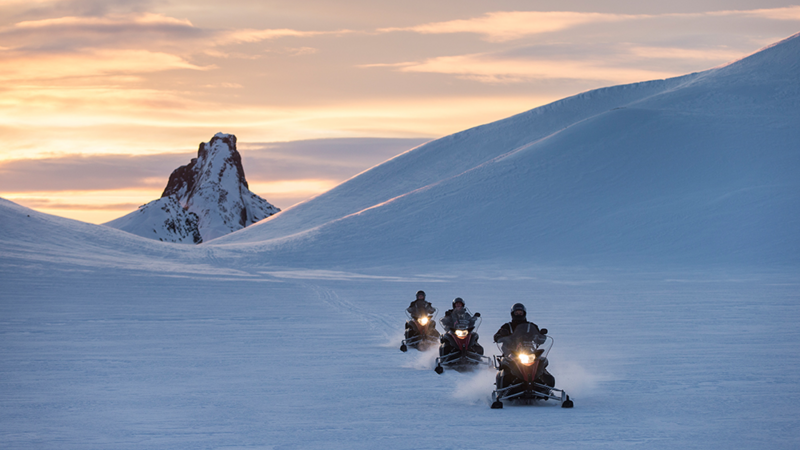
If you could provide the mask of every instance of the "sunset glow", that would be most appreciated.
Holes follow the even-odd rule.
[[[714,67],[744,56],[793,33],[800,27],[800,6],[791,3],[743,1],[725,10],[690,1],[635,9],[607,2],[592,9],[561,3],[542,5],[510,0],[483,5],[443,4],[436,8],[346,0],[333,5],[276,1],[265,4],[240,0],[221,8],[214,2],[130,2],[102,4],[91,1],[0,2],[0,162],[0,197],[49,213],[100,223],[116,218],[159,196],[173,167],[163,166],[139,178],[112,177],[101,186],[75,186],[79,177],[54,170],[88,170],[87,159],[114,156],[106,165],[94,165],[91,170],[116,170],[130,158],[149,157],[185,165],[199,144],[219,132],[237,134],[252,190],[282,209],[328,189],[380,161],[364,158],[360,164],[344,153],[327,155],[321,166],[334,167],[336,159],[348,158],[347,170],[310,176],[302,170],[307,158],[289,164],[281,154],[281,175],[248,169],[248,145],[317,139],[320,146],[332,138],[408,138],[421,142],[497,120],[594,88],[677,76]],[[50,180],[46,189],[21,180]],[[259,153],[264,168],[275,154]],[[50,163],[37,169],[36,160]]]
[[[34,191],[22,193],[6,193],[3,197],[21,205],[46,213],[93,223],[104,223],[126,214],[136,209],[143,203],[140,199],[155,199],[161,196],[162,189],[126,189],[104,190],[56,191]]]

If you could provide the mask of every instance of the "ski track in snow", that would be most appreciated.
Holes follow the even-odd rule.
[[[322,287],[318,285],[303,283],[304,286],[315,291],[319,299],[338,313],[352,316],[359,319],[365,323],[373,333],[378,333],[386,339],[394,343],[393,336],[391,331],[396,328],[396,323],[393,323],[387,315],[365,312],[365,308],[357,306],[352,302],[341,297],[332,289]]]

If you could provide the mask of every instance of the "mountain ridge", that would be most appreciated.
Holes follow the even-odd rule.
[[[171,173],[161,197],[142,206],[137,211],[103,224],[145,237],[169,242],[197,244],[249,226],[281,210],[250,191],[245,176],[241,156],[236,148],[236,136],[218,132],[210,141],[199,145],[197,157],[192,159],[189,164],[179,167]]]
[[[797,193],[800,188],[790,169],[800,167],[798,159],[800,85],[792,74],[800,59],[800,38],[798,34],[725,66],[670,79],[610,87],[579,94],[502,120],[456,133],[408,151],[312,200],[289,209],[253,227],[210,242],[206,245],[234,250],[246,245],[272,259],[300,261],[338,256],[347,265],[353,260],[410,259],[415,254],[428,254],[443,261],[505,258],[542,264],[636,264],[661,262],[706,264],[797,263],[800,245],[791,228],[800,223]]]

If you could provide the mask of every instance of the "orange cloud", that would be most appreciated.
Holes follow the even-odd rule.
[[[768,9],[746,10],[736,10],[730,11],[710,12],[705,14],[713,16],[713,15],[728,16],[737,16],[759,17],[774,20],[791,20],[800,21],[800,6],[791,6],[787,7]]]
[[[0,58],[0,82],[32,82],[68,78],[85,78],[148,73],[178,69],[209,70],[215,66],[197,66],[176,55],[146,50],[110,49],[89,49],[77,53],[61,54],[40,54],[14,55]]]
[[[482,17],[471,19],[439,22],[404,28],[385,28],[378,31],[384,32],[399,31],[409,31],[426,34],[459,33],[474,33],[484,35],[486,39],[492,42],[503,42],[521,38],[530,35],[558,31],[584,24],[603,22],[615,22],[637,18],[644,16],[595,13],[573,12],[513,11],[515,12],[491,12]]]
[[[193,27],[192,23],[188,20],[183,20],[165,16],[161,14],[147,13],[133,15],[127,14],[112,14],[107,16],[97,17],[74,17],[72,16],[20,22],[14,25],[14,28],[23,29],[28,29],[52,27],[67,26],[117,26],[130,24],[151,25],[175,25]]]
[[[341,35],[353,32],[349,30],[327,31],[302,31],[291,29],[227,29],[197,28],[187,19],[179,19],[161,14],[149,13],[129,13],[127,14],[109,14],[102,16],[71,16],[24,21],[8,27],[0,28],[0,38],[11,44],[17,44],[17,49],[29,52],[37,47],[50,48],[56,41],[62,51],[69,49],[76,50],[91,48],[151,48],[168,48],[173,51],[178,47],[183,54],[202,53],[214,53],[209,48],[236,44],[251,43],[288,37],[299,37],[308,38],[323,35]],[[307,52],[308,48],[300,48],[301,53]]]
[[[615,83],[625,83],[653,79],[658,79],[681,75],[678,73],[607,65],[601,61],[594,61],[586,59],[564,60],[549,60],[541,59],[531,60],[500,57],[484,54],[472,54],[432,58],[421,62],[417,62],[382,65],[369,65],[363,67],[395,67],[402,72],[420,72],[450,74],[487,83],[518,82],[534,79],[569,79],[602,80]]]
[[[240,43],[250,43],[286,37],[313,37],[323,35],[340,35],[354,32],[349,30],[327,31],[301,31],[290,29],[243,29],[223,32],[215,39],[215,43],[219,45],[235,44]]]
[[[513,40],[533,35],[560,31],[588,24],[604,23],[661,18],[674,18],[728,16],[757,17],[775,20],[800,20],[800,5],[782,8],[750,10],[717,11],[698,13],[659,14],[655,15],[643,14],[638,15],[558,11],[503,11],[486,13],[483,17],[430,23],[408,27],[380,28],[379,32],[390,32],[405,31],[428,34],[471,33],[483,35],[487,41],[499,43]]]
[[[740,51],[723,48],[702,49],[651,47],[639,46],[635,46],[628,49],[630,54],[639,58],[652,59],[662,59],[703,60],[716,62],[734,60],[742,57],[745,55]]]

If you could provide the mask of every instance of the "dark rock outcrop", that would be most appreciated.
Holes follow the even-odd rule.
[[[189,242],[198,243],[216,238],[250,225],[280,211],[265,200],[250,191],[245,177],[241,156],[236,148],[236,136],[218,132],[208,143],[200,143],[197,158],[193,158],[190,163],[173,171],[160,199],[144,205],[134,212],[106,224],[141,236],[172,242]]]

